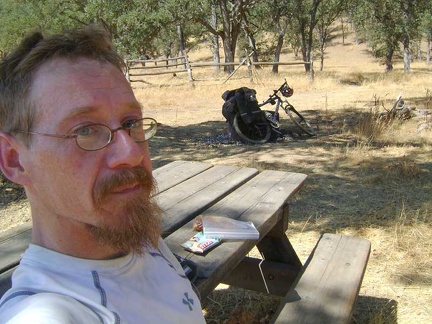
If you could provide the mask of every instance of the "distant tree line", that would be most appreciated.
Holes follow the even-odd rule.
[[[392,70],[396,55],[401,54],[404,60],[404,68],[408,73],[413,57],[420,56],[419,45],[423,40],[427,42],[426,62],[430,64],[430,56],[432,25],[432,0],[233,0],[1,0],[0,13],[0,55],[6,55],[24,35],[33,30],[41,30],[45,32],[54,32],[67,28],[93,23],[101,24],[111,33],[117,48],[126,58],[139,58],[170,57],[185,54],[199,44],[209,44],[215,62],[220,62],[220,50],[224,53],[225,62],[231,63],[242,56],[253,51],[253,61],[258,62],[263,60],[279,62],[283,47],[289,47],[299,59],[309,63],[312,56],[318,59],[323,70],[326,46],[339,34],[345,39],[348,25],[355,31],[358,40],[367,43],[375,57],[384,59],[386,70]],[[232,72],[234,66],[225,66],[226,72]],[[274,64],[272,72],[277,72],[278,66]],[[310,65],[305,63],[305,70],[309,71]]]

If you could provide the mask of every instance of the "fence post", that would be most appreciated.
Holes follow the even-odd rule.
[[[186,54],[184,57],[186,65],[188,76],[189,82],[191,83],[192,87],[195,87],[193,78],[192,73],[192,69],[188,59],[188,57]]]
[[[314,75],[313,58],[313,54],[311,51],[310,60],[310,85],[312,85],[314,81]]]
[[[128,82],[130,83],[130,76],[129,69],[130,71],[129,66],[129,62],[127,59],[125,62],[126,68],[125,75]]]
[[[248,71],[248,75],[251,83],[253,83],[253,80],[252,65],[250,57],[252,56],[248,54],[247,49],[245,49],[246,56],[247,60],[246,62]],[[252,54],[255,52],[250,53]]]

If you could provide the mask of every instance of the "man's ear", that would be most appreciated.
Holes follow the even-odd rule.
[[[2,132],[0,132],[0,168],[3,173],[10,181],[23,185],[27,184],[27,181],[25,171],[20,161],[20,151],[26,148],[23,143],[18,141],[17,139],[10,135]]]

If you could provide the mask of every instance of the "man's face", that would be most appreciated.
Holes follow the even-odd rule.
[[[85,151],[77,146],[74,139],[65,139],[33,135],[28,151],[22,155],[23,166],[30,180],[26,188],[31,207],[35,226],[39,222],[46,227],[62,227],[66,232],[68,228],[78,229],[90,234],[100,244],[109,244],[123,250],[137,250],[142,243],[155,244],[160,233],[160,225],[157,206],[153,206],[149,198],[153,186],[151,172],[151,164],[147,143],[135,143],[125,130],[114,132],[114,138],[108,146],[98,151]],[[30,93],[30,97],[36,110],[36,118],[32,131],[53,134],[72,134],[79,128],[93,123],[103,124],[113,129],[117,128],[127,121],[143,118],[141,108],[123,74],[112,65],[83,58],[75,61],[56,59],[43,65],[36,73]]]

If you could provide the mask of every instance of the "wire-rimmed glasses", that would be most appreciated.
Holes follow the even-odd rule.
[[[145,142],[152,138],[157,133],[157,122],[155,119],[146,117],[138,120],[128,120],[119,127],[115,129],[112,129],[106,125],[102,124],[92,124],[81,127],[72,134],[68,135],[60,134],[50,134],[38,132],[18,131],[18,132],[36,135],[46,136],[65,139],[69,139],[74,138],[78,147],[86,151],[94,151],[102,149],[111,143],[114,137],[114,133],[120,130],[126,130],[128,133],[135,142],[140,143]]]

